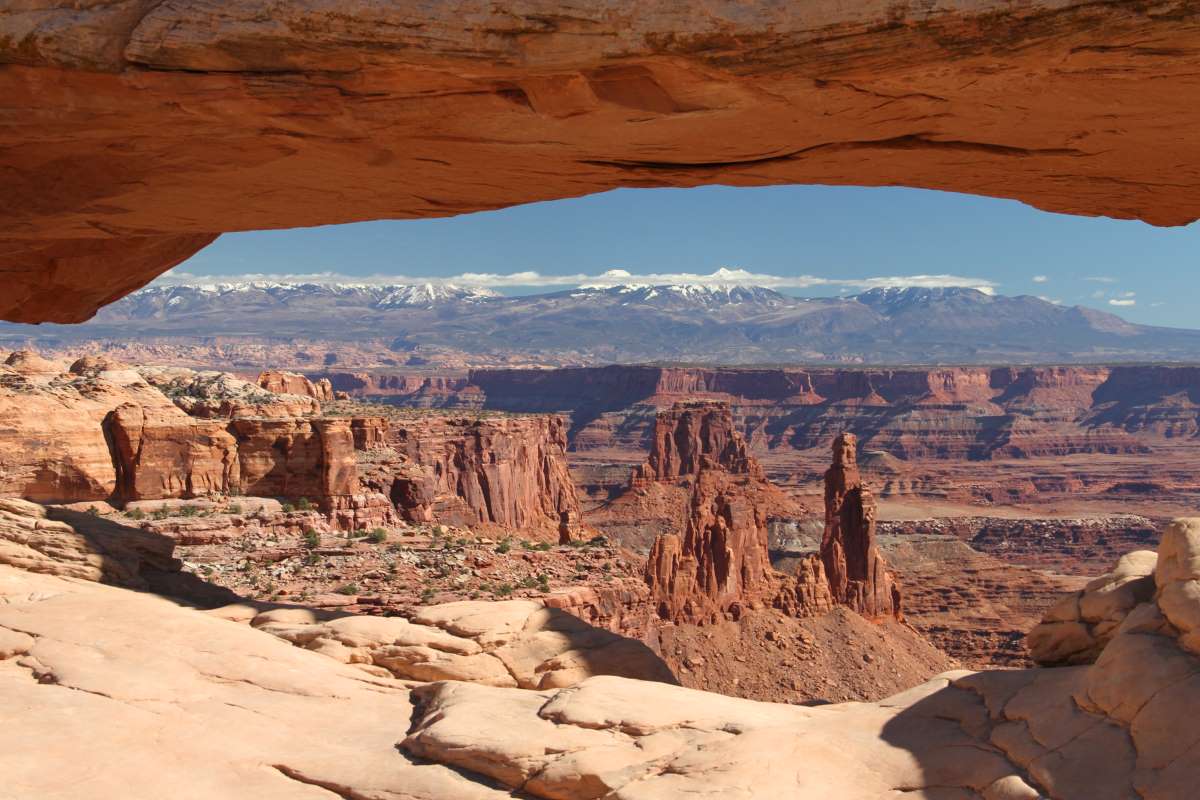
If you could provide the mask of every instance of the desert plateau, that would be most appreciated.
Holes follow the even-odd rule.
[[[1200,6],[1181,0],[848,2],[357,2],[318,0],[0,0],[0,800],[1193,800],[1200,789],[1200,283]]]

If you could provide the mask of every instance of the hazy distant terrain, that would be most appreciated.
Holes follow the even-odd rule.
[[[164,342],[221,337],[226,340],[374,342],[404,358],[450,352],[468,356],[513,355],[555,363],[701,362],[712,364],[811,363],[1050,363],[1144,360],[1194,360],[1200,357],[1200,331],[1135,325],[1111,314],[1079,306],[1062,307],[1031,296],[998,296],[967,288],[877,289],[846,298],[794,298],[766,288],[628,285],[509,297],[485,289],[444,285],[387,286],[255,283],[162,286],[143,289],[103,309],[91,322],[76,326],[0,324],[0,344],[11,348],[28,344],[48,346],[98,338]]]

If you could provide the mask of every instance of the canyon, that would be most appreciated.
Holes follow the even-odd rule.
[[[671,361],[716,351],[702,324],[649,290],[655,313],[611,315],[623,346],[610,348],[543,297],[546,325],[503,328],[529,337],[520,348],[488,350],[479,330],[396,331],[361,345],[329,335],[154,340],[186,316],[151,308],[140,340],[111,344],[70,333],[6,329],[0,391],[0,791],[24,798],[110,797],[647,800],[685,796],[949,800],[1179,800],[1200,782],[1200,519],[1196,519],[1197,367],[1116,361],[1193,358],[1193,333],[1143,329],[1106,314],[954,293],[938,302],[1017,312],[1019,335],[1000,335],[983,313],[959,331],[940,314],[897,321],[890,295],[779,309],[781,326],[730,319],[728,352],[755,362],[855,361],[862,369],[597,366],[662,356],[645,332],[672,320]],[[789,184],[912,186],[1013,198],[1047,210],[1182,226],[1200,217],[1195,131],[1200,15],[1192,3],[962,0],[887,3],[555,2],[422,4],[181,0],[26,1],[0,10],[0,320],[78,324],[232,231],[450,215],[625,187]],[[855,318],[883,344],[787,341]],[[880,348],[965,367],[868,368]],[[431,293],[400,292],[386,301],[431,322]],[[119,337],[129,306],[113,310],[108,335]],[[492,300],[468,288],[460,300],[482,309]]]

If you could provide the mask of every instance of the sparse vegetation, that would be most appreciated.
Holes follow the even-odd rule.
[[[296,507],[290,503],[281,503],[281,509],[283,513],[288,514],[295,512]]]
[[[356,583],[351,582],[338,587],[335,591],[339,594],[346,595],[356,595],[360,589]]]
[[[297,510],[304,511],[309,511],[313,509],[313,505],[307,497],[301,497],[296,502],[295,506]]]
[[[370,532],[367,537],[368,541],[375,544],[381,544],[387,541],[388,536],[385,528],[377,527]]]
[[[310,550],[319,546],[320,542],[320,537],[318,533],[315,529],[309,528],[304,531],[303,538],[304,546]]]
[[[145,512],[139,508],[134,508],[126,512],[127,517],[134,520],[143,520],[146,516]]]
[[[495,594],[502,597],[510,596],[514,591],[514,587],[508,583],[503,583],[495,589]]]
[[[227,512],[234,515],[238,515],[242,514],[242,507],[239,503],[230,504],[227,508]]]
[[[495,552],[502,554],[508,553],[511,549],[511,541],[507,538],[499,543],[496,548]]]

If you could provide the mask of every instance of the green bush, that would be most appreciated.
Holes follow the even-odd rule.
[[[300,497],[296,503],[296,508],[301,511],[307,511],[312,510],[313,506],[307,497]]]
[[[309,549],[313,549],[319,546],[320,542],[320,537],[317,531],[311,528],[309,528],[304,531],[303,538],[304,546]]]
[[[436,593],[432,588],[427,588],[422,591],[421,596],[421,602],[427,603],[431,602],[434,598]]]
[[[146,514],[142,509],[138,508],[134,508],[126,512],[126,516],[131,519],[136,520],[141,520],[145,518]]]
[[[381,527],[377,527],[370,532],[367,538],[372,544],[381,544],[387,541],[387,531]]]
[[[359,589],[356,583],[349,583],[335,589],[335,591],[340,594],[347,595],[355,595],[358,593]]]
[[[503,583],[496,589],[495,593],[500,596],[507,596],[513,594],[514,588],[510,583]]]
[[[281,506],[281,510],[285,513],[291,513],[296,510],[295,506],[289,503],[283,503]]]
[[[497,545],[495,552],[502,554],[507,553],[511,550],[511,543],[509,539],[505,539]]]
[[[537,585],[537,580],[532,576],[527,576],[522,578],[519,585],[523,588],[532,589]]]
[[[197,506],[190,505],[185,505],[180,508],[180,515],[186,517],[194,517],[198,515],[200,510]]]
[[[235,503],[227,506],[227,512],[234,515],[238,515],[242,514],[242,507],[239,503]]]

